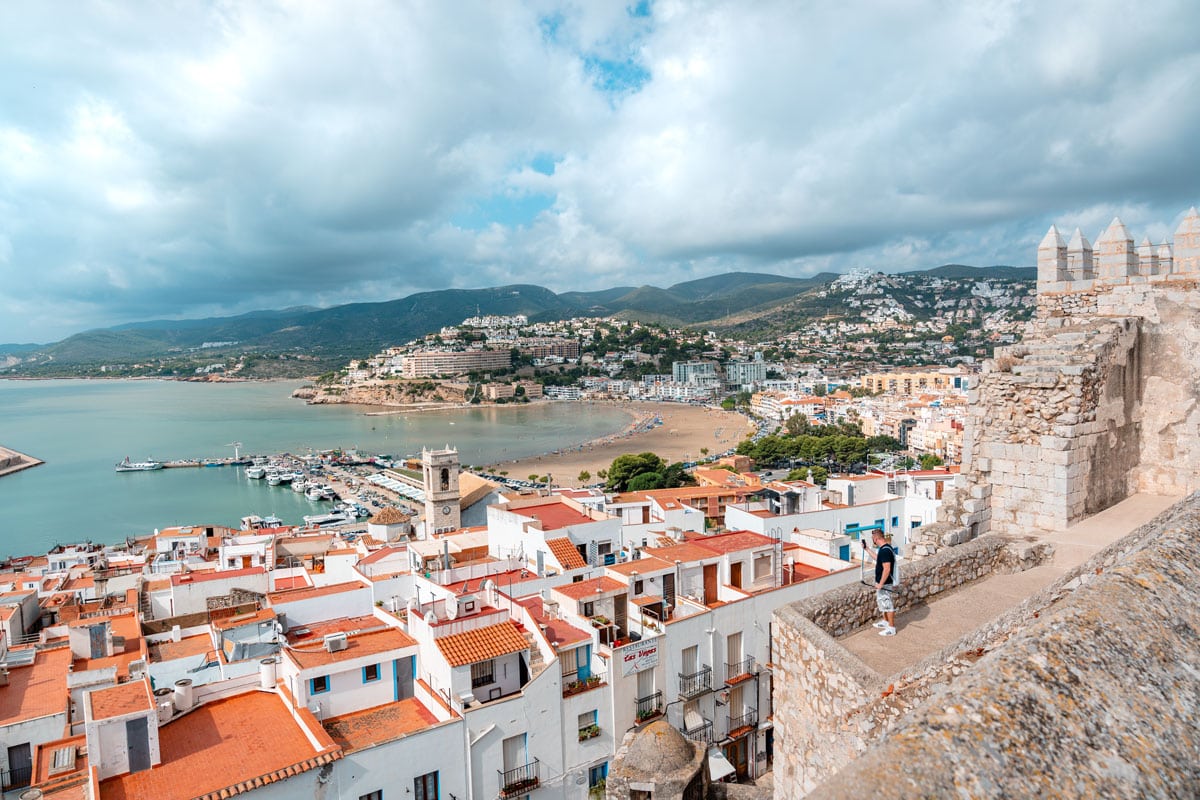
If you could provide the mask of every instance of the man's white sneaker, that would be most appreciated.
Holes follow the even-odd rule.
[[[896,635],[896,628],[889,626],[880,630],[879,633],[880,636],[892,636]]]
[[[878,629],[884,629],[890,627],[888,622],[885,620],[881,620],[874,623],[873,626]]]

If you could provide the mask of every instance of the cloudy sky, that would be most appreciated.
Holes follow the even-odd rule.
[[[861,267],[900,271],[948,263],[1029,265],[1047,225],[1081,226],[1092,239],[1118,213],[1136,237],[1168,235],[1186,208],[1200,200],[1200,2],[1173,2],[800,2],[538,2],[91,2],[0,3],[0,342],[50,341],[86,328],[142,319],[236,313],[251,309],[389,299],[421,290],[531,282],[559,290],[670,283],[737,269],[799,275]]]

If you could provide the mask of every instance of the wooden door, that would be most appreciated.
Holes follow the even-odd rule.
[[[712,564],[703,566],[703,598],[706,605],[711,604],[716,602],[718,597],[717,582],[717,564]]]

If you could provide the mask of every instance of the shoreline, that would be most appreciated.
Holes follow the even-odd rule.
[[[44,461],[24,453],[0,446],[0,478],[10,475],[44,464]]]
[[[614,459],[628,453],[653,452],[668,463],[697,461],[733,448],[754,430],[754,422],[741,414],[712,407],[638,401],[565,401],[618,407],[632,416],[630,422],[619,431],[582,442],[572,443],[550,452],[485,465],[490,471],[522,479],[531,474],[552,476],[554,485],[572,486],[599,481],[599,471],[608,469]],[[591,477],[582,481],[577,477],[585,470]]]

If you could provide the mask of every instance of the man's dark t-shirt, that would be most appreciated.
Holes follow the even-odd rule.
[[[876,556],[875,573],[875,583],[879,584],[883,576],[883,565],[888,563],[892,565],[884,585],[892,585],[895,572],[895,553],[891,545],[885,544],[878,549]]]

